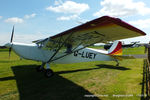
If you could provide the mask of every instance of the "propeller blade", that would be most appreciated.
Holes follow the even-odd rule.
[[[14,25],[13,27],[11,37],[10,43],[12,43],[13,39],[14,31]]]
[[[12,47],[13,44],[12,44],[14,33],[14,25],[13,27],[11,37],[10,44],[11,42],[11,45],[9,49],[9,58],[10,58]]]

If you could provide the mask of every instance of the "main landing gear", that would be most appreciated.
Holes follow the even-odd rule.
[[[115,59],[116,63],[117,63],[116,66],[119,66],[119,63],[117,59]]]
[[[50,68],[50,64],[48,63],[42,63],[42,65],[41,66],[37,66],[37,69],[36,67],[37,72],[44,72],[46,77],[48,78],[53,76],[54,74],[52,70]],[[46,70],[44,67],[46,64]]]
[[[36,67],[37,72],[41,72],[45,70],[44,67],[46,63],[42,63],[42,65]]]

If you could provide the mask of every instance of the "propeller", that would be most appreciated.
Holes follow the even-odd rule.
[[[11,45],[9,49],[9,56],[10,58],[12,48],[13,42],[12,44],[14,33],[14,25],[13,27],[11,36],[10,45]]]

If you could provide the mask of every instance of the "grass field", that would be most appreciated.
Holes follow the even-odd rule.
[[[20,60],[18,56],[17,56],[12,52],[11,58],[9,60],[7,50],[0,50],[0,100],[140,100],[141,98],[140,96],[142,92],[143,65],[143,59],[136,59],[126,60],[120,61],[120,66],[116,67],[116,62],[97,61],[99,62],[91,62],[72,64],[52,64],[51,67],[55,73],[54,77],[48,78],[44,78],[44,73],[40,72],[36,72],[35,68],[42,63],[28,60]],[[143,53],[142,49],[138,51],[140,49],[130,48],[135,50],[133,51]],[[125,54],[129,53],[126,48]]]

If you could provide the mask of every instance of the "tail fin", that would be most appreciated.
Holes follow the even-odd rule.
[[[108,51],[108,54],[111,55],[122,55],[122,43],[119,41],[115,41]]]

